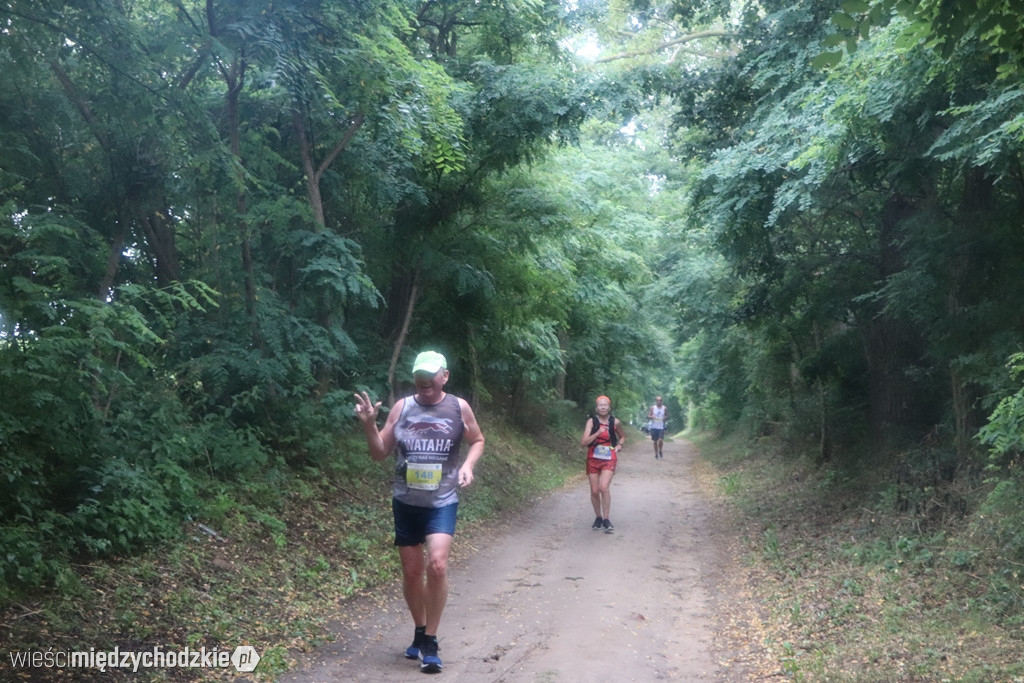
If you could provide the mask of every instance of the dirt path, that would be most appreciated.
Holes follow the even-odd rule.
[[[738,671],[724,671],[728,657],[714,648],[715,605],[723,590],[723,561],[716,542],[716,523],[691,474],[696,451],[686,442],[666,443],[664,460],[654,460],[649,441],[624,450],[612,488],[612,535],[590,529],[593,515],[585,480],[545,498],[479,549],[461,547],[457,536],[451,572],[451,592],[439,635],[444,669],[439,678],[448,681],[589,682],[743,680]],[[347,623],[336,624],[337,641],[302,657],[302,667],[281,677],[281,683],[319,683],[327,681],[424,681],[417,663],[402,656],[413,631],[403,602],[396,594],[376,606],[364,602]]]

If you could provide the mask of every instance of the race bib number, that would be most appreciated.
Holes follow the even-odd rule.
[[[425,490],[435,490],[439,489],[442,478],[442,463],[407,463],[406,478],[406,482],[410,489]]]
[[[610,460],[612,457],[613,450],[612,447],[605,445],[599,445],[594,447],[593,456],[595,459]]]

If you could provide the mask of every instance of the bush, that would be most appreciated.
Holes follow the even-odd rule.
[[[1003,398],[992,413],[987,424],[979,430],[978,439],[989,447],[990,459],[990,469],[1009,468],[1020,463],[1021,456],[1024,452],[1024,386],[1014,393]],[[1024,378],[1024,352],[1012,356],[1008,364],[1012,379],[1019,382]]]

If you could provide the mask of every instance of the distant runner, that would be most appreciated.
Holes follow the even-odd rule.
[[[663,459],[663,443],[667,417],[667,409],[662,402],[662,396],[655,397],[655,404],[650,407],[647,417],[650,422],[650,433],[654,448],[654,454],[656,459]]]

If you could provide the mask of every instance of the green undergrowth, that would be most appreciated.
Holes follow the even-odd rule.
[[[233,650],[240,645],[252,645],[262,658],[252,678],[271,681],[290,668],[300,654],[332,638],[328,621],[343,617],[350,598],[372,594],[399,581],[400,572],[394,548],[390,504],[391,459],[376,464],[366,456],[365,443],[355,434],[339,443],[339,465],[283,474],[275,481],[223,487],[177,537],[136,556],[99,561],[85,560],[62,567],[52,587],[13,599],[0,607],[0,680],[195,680],[234,679],[236,669],[165,669],[137,674],[118,669],[102,671],[64,667],[12,667],[12,653],[131,651]],[[499,421],[480,416],[487,440],[486,454],[476,468],[474,485],[463,492],[459,536],[469,541],[493,519],[516,511],[536,496],[560,486],[580,470],[569,437],[546,436],[543,445]]]
[[[995,538],[987,533],[985,498],[990,487],[954,480],[921,494],[922,503],[907,506],[894,491],[892,468],[872,466],[856,477],[781,448],[770,440],[749,441],[692,434],[706,461],[713,467],[718,493],[736,513],[741,529],[748,581],[762,610],[763,644],[775,665],[768,675],[799,681],[909,681],[1024,682],[1024,612],[1020,598],[1024,592],[1024,567],[1001,552]]]

